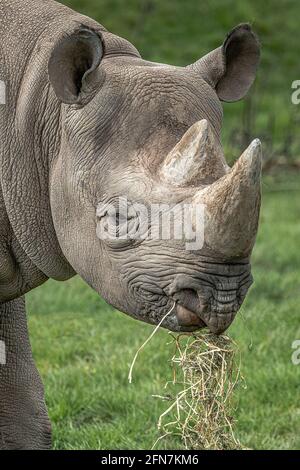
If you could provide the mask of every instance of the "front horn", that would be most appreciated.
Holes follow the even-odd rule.
[[[261,187],[262,153],[260,140],[256,139],[250,145],[235,164],[230,172],[214,183],[203,189],[198,191],[193,200],[193,204],[204,204],[205,214],[205,221],[204,234],[205,244],[214,251],[227,258],[244,257],[248,256],[252,251],[257,233],[261,201]]]

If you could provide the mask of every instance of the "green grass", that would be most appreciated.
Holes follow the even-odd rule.
[[[167,345],[168,333],[161,330],[139,357],[134,372],[134,382],[130,386],[127,380],[129,366],[136,351],[151,331],[152,327],[135,321],[115,311],[105,303],[77,277],[70,281],[62,284],[51,281],[28,295],[27,301],[34,354],[45,383],[47,399],[54,432],[54,446],[58,449],[149,449],[157,438],[156,422],[165,405],[150,396],[162,392],[165,383],[171,376],[170,362],[171,352]],[[239,315],[229,331],[231,336],[238,342],[242,352],[242,371],[247,383],[247,389],[239,389],[237,399],[238,436],[246,447],[258,449],[300,449],[300,368],[291,363],[292,342],[300,337],[299,311],[300,299],[299,279],[300,265],[299,249],[300,229],[300,202],[299,191],[285,191],[282,182],[279,186],[269,179],[264,184],[263,208],[259,235],[253,258],[253,269],[255,283]],[[170,440],[159,447],[180,448],[179,440]],[[299,185],[299,177],[292,176],[294,183]]]

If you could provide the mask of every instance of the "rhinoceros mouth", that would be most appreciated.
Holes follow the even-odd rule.
[[[181,333],[182,332],[194,332],[206,328],[212,333],[218,335],[223,333],[232,323],[236,315],[237,311],[215,311],[210,309],[203,312],[195,312],[192,308],[185,306],[179,300],[174,302],[174,298],[167,296],[161,296],[161,300],[164,300],[164,307],[158,306],[158,302],[155,302],[156,309],[152,303],[146,302],[149,312],[155,313],[159,309],[160,314],[150,315],[144,313],[143,317],[136,316],[134,317],[152,324],[159,325],[163,328],[173,332]],[[173,308],[170,308],[173,302]],[[169,315],[167,312],[169,308]]]
[[[200,328],[204,328],[206,325],[199,317],[197,314],[188,309],[181,305],[177,304],[176,309],[176,315],[179,326],[181,327],[196,328],[194,329]]]
[[[219,335],[225,332],[233,321],[237,312],[235,311],[223,313],[217,312],[212,311],[201,316],[194,312],[186,308],[181,305],[177,304],[176,309],[176,318],[181,331],[194,331],[205,328],[208,328],[211,333]]]

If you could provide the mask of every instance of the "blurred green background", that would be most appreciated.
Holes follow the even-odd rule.
[[[300,5],[296,0],[275,1],[191,0],[65,0],[66,4],[96,19],[109,30],[130,40],[146,59],[180,65],[189,64],[221,44],[227,32],[239,22],[250,21],[262,41],[262,62],[254,89],[244,102],[225,105],[223,141],[229,159],[236,158],[252,137],[260,137],[264,143],[265,167],[263,204],[260,230],[253,258],[254,285],[229,333],[238,343],[242,352],[242,371],[248,386],[237,392],[237,435],[246,447],[260,449],[300,449],[300,367],[292,364],[292,342],[300,338],[300,262],[299,251],[300,229],[300,180],[299,171],[300,149],[300,106],[291,104],[292,82],[300,78],[299,55],[299,27]],[[161,330],[141,355],[136,366],[133,385],[129,385],[127,379],[129,366],[136,351],[152,331],[152,327],[134,321],[109,307],[79,279],[60,284],[51,281],[27,296],[31,334],[34,352],[46,386],[47,401],[53,424],[55,449],[149,449],[160,434],[156,428],[157,419],[166,405],[151,396],[163,393],[165,382],[171,378],[169,335]],[[176,438],[160,442],[157,448],[182,448],[182,443]]]

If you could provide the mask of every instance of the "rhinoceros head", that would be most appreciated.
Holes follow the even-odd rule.
[[[157,325],[174,304],[174,310],[161,325],[175,331],[190,330],[208,326],[211,331],[220,333],[230,325],[244,299],[252,280],[249,261],[257,232],[260,204],[261,148],[258,139],[253,142],[231,169],[227,164],[220,143],[222,116],[221,101],[236,101],[244,96],[254,80],[259,58],[259,43],[248,24],[242,24],[231,31],[221,46],[192,65],[183,68],[144,61],[131,44],[105,31],[99,32],[83,26],[61,38],[55,46],[49,64],[49,78],[57,97],[62,103],[61,126],[62,130],[60,154],[51,171],[50,191],[52,212],[57,235],[64,254],[74,270],[112,305],[138,319]],[[160,230],[164,222],[166,231]],[[181,234],[176,233],[180,224]]]

